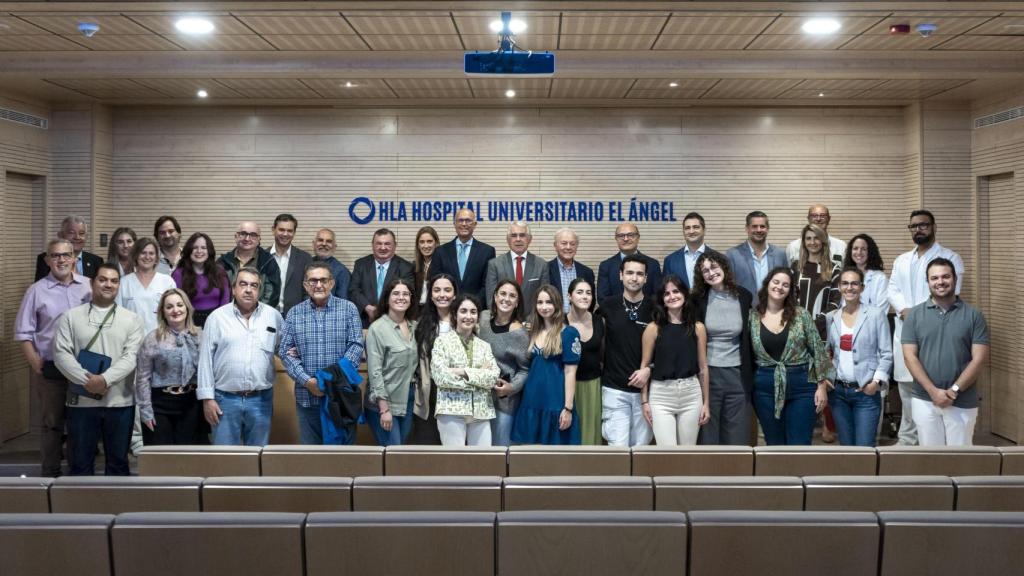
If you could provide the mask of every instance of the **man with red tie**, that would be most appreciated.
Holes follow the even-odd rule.
[[[488,308],[491,306],[494,289],[501,280],[512,279],[520,285],[524,297],[523,310],[529,310],[535,293],[539,287],[549,283],[548,269],[547,264],[543,259],[528,251],[533,235],[525,222],[517,222],[509,225],[506,238],[510,251],[490,260],[487,267],[485,296]]]

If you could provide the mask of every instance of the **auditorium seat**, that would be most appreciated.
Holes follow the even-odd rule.
[[[352,479],[340,477],[299,477],[291,476],[277,477],[264,476],[260,477],[219,477],[206,479],[202,485],[203,511],[222,512],[243,512],[247,511],[270,512],[294,512],[299,513],[347,511],[351,510],[351,493]]]
[[[464,511],[497,512],[501,510],[501,477],[495,476],[385,476],[381,477],[359,477],[354,479],[352,500],[354,511]]]
[[[1007,511],[1024,512],[1024,476],[962,476],[951,478],[956,488],[956,509],[963,511]]]
[[[344,574],[444,575],[491,576],[495,575],[495,514],[486,512],[358,512],[309,514],[305,529],[306,559],[306,576],[333,576]]]
[[[200,512],[200,489],[203,479],[198,477],[188,477],[68,476],[56,479],[50,489],[50,499],[52,512],[59,513],[118,514],[125,512]]]
[[[115,517],[111,515],[68,514],[0,514],[0,573],[4,576],[108,576],[112,575],[110,554],[109,531]]]
[[[734,477],[704,476],[661,476],[653,478],[655,493],[655,509],[663,511],[689,512],[693,510],[789,510],[798,511],[803,509],[804,488],[800,478],[783,476],[769,477],[738,476]]]
[[[756,475],[777,476],[850,475],[877,475],[877,455],[874,449],[869,447],[829,446],[759,446],[754,449],[754,466]]]
[[[503,511],[542,510],[654,510],[654,492],[651,478],[632,476],[537,476],[505,478],[503,485]]]
[[[590,576],[622,576],[630,574],[649,576],[678,576],[686,573],[687,530],[685,514],[672,512],[636,511],[524,511],[499,513],[497,522],[498,544],[497,574],[504,576],[533,576],[547,574],[578,574]]]
[[[690,534],[689,544],[690,552],[689,576],[706,576],[727,574],[731,576],[805,576],[815,574],[826,574],[830,576],[875,576],[878,565],[880,531],[876,515],[866,512],[748,511],[695,511],[688,514]],[[925,574],[925,572],[906,572],[903,574]]]
[[[54,479],[48,478],[40,478],[0,477],[0,513],[50,513],[50,505],[48,491]]]
[[[955,495],[953,484],[949,477],[941,476],[809,476],[803,478],[805,489],[805,509],[817,511],[859,511],[876,512],[882,510],[953,510]]]
[[[596,476],[631,476],[631,455],[628,447],[599,446],[532,446],[513,446],[509,448],[508,459],[508,476],[564,476],[568,475],[579,476],[587,475]]]
[[[260,447],[242,446],[177,446],[146,446],[141,449],[138,456],[138,470],[140,476],[196,476],[200,477],[221,476],[260,476]]]
[[[336,476],[340,477],[377,476],[383,475],[384,448],[377,446],[304,445],[269,445],[263,448],[260,459],[262,474],[268,476]]]
[[[878,475],[930,475],[957,476],[1000,475],[1002,456],[995,447],[981,446],[951,446],[933,447],[911,446],[887,446],[878,448],[879,462]]]
[[[648,446],[632,447],[632,474],[638,476],[749,476],[753,474],[754,466],[754,456],[752,447],[742,446]]]
[[[385,474],[389,476],[415,475],[478,476],[507,476],[507,448],[502,446],[460,447],[402,445],[388,447],[384,454]]]
[[[878,513],[883,532],[882,556],[880,576],[904,576],[910,574],[925,574],[929,576],[999,575],[1020,574],[1024,561],[1024,512],[968,512],[888,511]]]
[[[1024,446],[1007,446],[998,448],[1001,455],[1002,461],[1001,471],[1002,475],[1015,476],[1024,475]]]
[[[140,576],[227,575],[262,576],[303,576],[303,555],[302,530],[306,516],[302,514],[251,512],[238,513],[182,512],[144,512],[120,514],[116,519],[111,535],[115,574]]]

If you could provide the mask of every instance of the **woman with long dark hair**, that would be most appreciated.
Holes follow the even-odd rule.
[[[414,272],[416,301],[422,306],[426,304],[428,297],[427,283],[429,279],[433,253],[440,244],[438,234],[432,226],[424,226],[417,231],[416,238],[416,250],[414,262]]]
[[[431,362],[434,344],[437,338],[453,329],[454,319],[452,305],[456,295],[455,289],[456,283],[454,277],[442,273],[432,277],[428,285],[429,297],[419,316],[415,332],[419,369],[419,376],[415,393],[413,435],[413,444],[439,445],[441,440],[437,427],[435,412],[437,391],[431,376]]]
[[[521,392],[528,374],[529,364],[528,349],[529,337],[523,323],[523,300],[521,288],[514,280],[506,279],[498,282],[493,292],[491,309],[483,312],[480,318],[479,337],[489,344],[500,371],[499,377],[494,389],[496,416],[491,422],[492,432],[492,444],[506,446],[510,444],[510,437],[516,411],[521,399]]]
[[[865,305],[878,308],[882,311],[883,315],[887,313],[890,305],[887,298],[888,286],[888,279],[884,272],[884,263],[877,244],[872,237],[866,234],[858,234],[851,239],[847,246],[843,262],[844,269],[854,267],[860,270],[864,276],[863,283],[863,288],[860,294],[860,301]]]
[[[414,334],[416,323],[412,318],[415,312],[413,285],[407,279],[395,278],[386,284],[377,305],[379,316],[369,327],[366,337],[366,348],[368,383],[364,412],[379,445],[384,446],[402,444],[406,442],[412,429],[414,389],[411,385],[417,366],[417,355]]]
[[[604,317],[593,313],[595,307],[594,286],[585,278],[579,277],[571,281],[568,289],[570,308],[566,320],[569,325],[577,330],[582,345],[579,363],[577,367],[576,378],[575,400],[581,433],[581,443],[585,445],[602,445],[602,399],[601,380],[605,326]]]
[[[132,251],[134,244],[138,237],[134,230],[128,227],[119,227],[111,234],[106,263],[117,264],[122,277],[135,271],[132,259]]]
[[[205,325],[205,320],[213,310],[231,301],[231,291],[227,275],[224,270],[216,261],[216,252],[212,241],[206,233],[196,232],[186,241],[179,263],[172,273],[176,285],[188,295],[195,309],[195,324],[201,327]]]

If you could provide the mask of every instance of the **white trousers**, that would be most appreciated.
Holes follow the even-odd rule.
[[[467,416],[443,415],[436,415],[437,426],[443,446],[492,446],[492,441],[490,420],[477,420]]]
[[[653,424],[653,434],[658,445],[676,445],[687,446],[696,445],[699,429],[699,417],[703,402],[702,392],[698,378],[694,377],[665,381],[654,380],[649,383],[649,400]]]
[[[968,409],[951,406],[944,408],[937,407],[929,400],[913,398],[913,416],[917,427],[918,439],[921,446],[973,446],[973,434],[978,415],[978,408],[972,408]]]
[[[607,387],[602,387],[602,435],[610,446],[629,446],[646,445],[650,443],[653,432],[643,416],[641,404],[641,394],[622,391]]]
[[[898,445],[914,446],[919,444],[918,431],[913,414],[913,398],[912,391],[915,383],[908,381],[897,381],[897,386],[902,408],[901,413],[900,427],[898,433]]]

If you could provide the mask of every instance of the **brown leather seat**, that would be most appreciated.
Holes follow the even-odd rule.
[[[777,476],[854,475],[877,475],[877,455],[874,449],[869,447],[833,446],[759,446],[754,449],[754,466],[756,475]]]
[[[196,477],[160,477],[68,476],[56,479],[50,489],[51,508],[53,512],[70,513],[115,514],[126,512],[200,512],[200,489],[203,479]]]
[[[50,513],[49,489],[54,479],[49,478],[42,478],[0,477],[0,514],[15,513]]]
[[[833,576],[875,576],[878,564],[880,530],[876,515],[865,512],[749,511],[694,511],[688,515],[690,523],[690,557],[689,576],[727,575],[732,576],[803,576],[817,574]],[[925,572],[908,572],[904,574],[925,574]]]
[[[1006,446],[997,448],[1002,457],[1001,474],[1009,476],[1017,476],[1024,475],[1024,446]]]
[[[660,476],[654,478],[656,510],[687,512],[694,510],[789,510],[798,511],[803,509],[804,489],[800,478],[783,476],[769,477],[740,476],[732,477],[708,476]]]
[[[918,512],[891,511],[878,514],[884,532],[880,576],[902,576],[910,574],[925,574],[929,576],[998,575],[1020,574],[1024,561],[1024,512]]]
[[[109,530],[115,518],[111,515],[61,514],[0,514],[0,574],[7,576],[110,576],[112,563],[110,555]]]
[[[217,512],[243,512],[248,511],[271,512],[295,512],[300,513],[346,511],[351,510],[351,478],[331,477],[275,477],[264,476],[260,477],[220,477],[206,479],[202,486],[203,510]]]
[[[638,446],[632,448],[632,474],[638,476],[748,476],[753,474],[754,466],[754,455],[752,447],[739,446]]]
[[[159,513],[145,512],[118,515],[111,533],[115,573],[119,575],[164,576],[178,576],[189,574],[264,576],[303,576],[303,534],[304,514],[250,512],[241,513],[179,512]]]
[[[335,576],[339,574],[377,574],[494,576],[495,572],[495,514],[484,512],[349,512],[310,514],[305,525],[306,576]]]
[[[588,475],[595,476],[631,476],[631,454],[628,447],[599,446],[532,446],[513,446],[509,448],[508,459],[508,476],[565,476],[569,475],[580,476]]]
[[[882,510],[953,510],[955,491],[951,480],[944,476],[809,476],[804,478],[806,510],[862,511],[875,512]]]
[[[591,576],[621,576],[631,574],[650,576],[685,575],[687,552],[687,529],[685,514],[672,512],[637,511],[533,511],[529,512],[503,512],[498,515],[498,574],[505,576],[534,576],[544,574],[577,574]]]
[[[192,476],[199,477],[222,476],[260,476],[260,447],[240,446],[176,446],[146,446],[141,449],[138,456],[138,468],[140,476]]]
[[[504,511],[540,510],[654,510],[654,492],[651,478],[632,476],[537,476],[533,477],[511,477],[504,480],[503,487]]]
[[[978,446],[963,446],[957,447],[887,446],[877,448],[879,459],[878,475],[934,475],[955,476],[1000,475],[1002,456],[996,447]]]
[[[353,480],[353,511],[466,511],[499,512],[502,504],[501,477],[495,476],[385,476],[381,477],[360,477]]]
[[[269,445],[263,448],[260,459],[262,474],[266,476],[333,476],[344,477],[367,476],[379,476],[384,474],[384,448],[379,446],[299,445]]]
[[[964,511],[1007,511],[1024,512],[1024,476],[960,476],[952,479],[956,489],[956,509]]]
[[[385,473],[389,476],[409,475],[482,476],[507,476],[507,448],[500,446],[473,447],[471,446],[457,447],[402,445],[388,447],[385,453]]]

